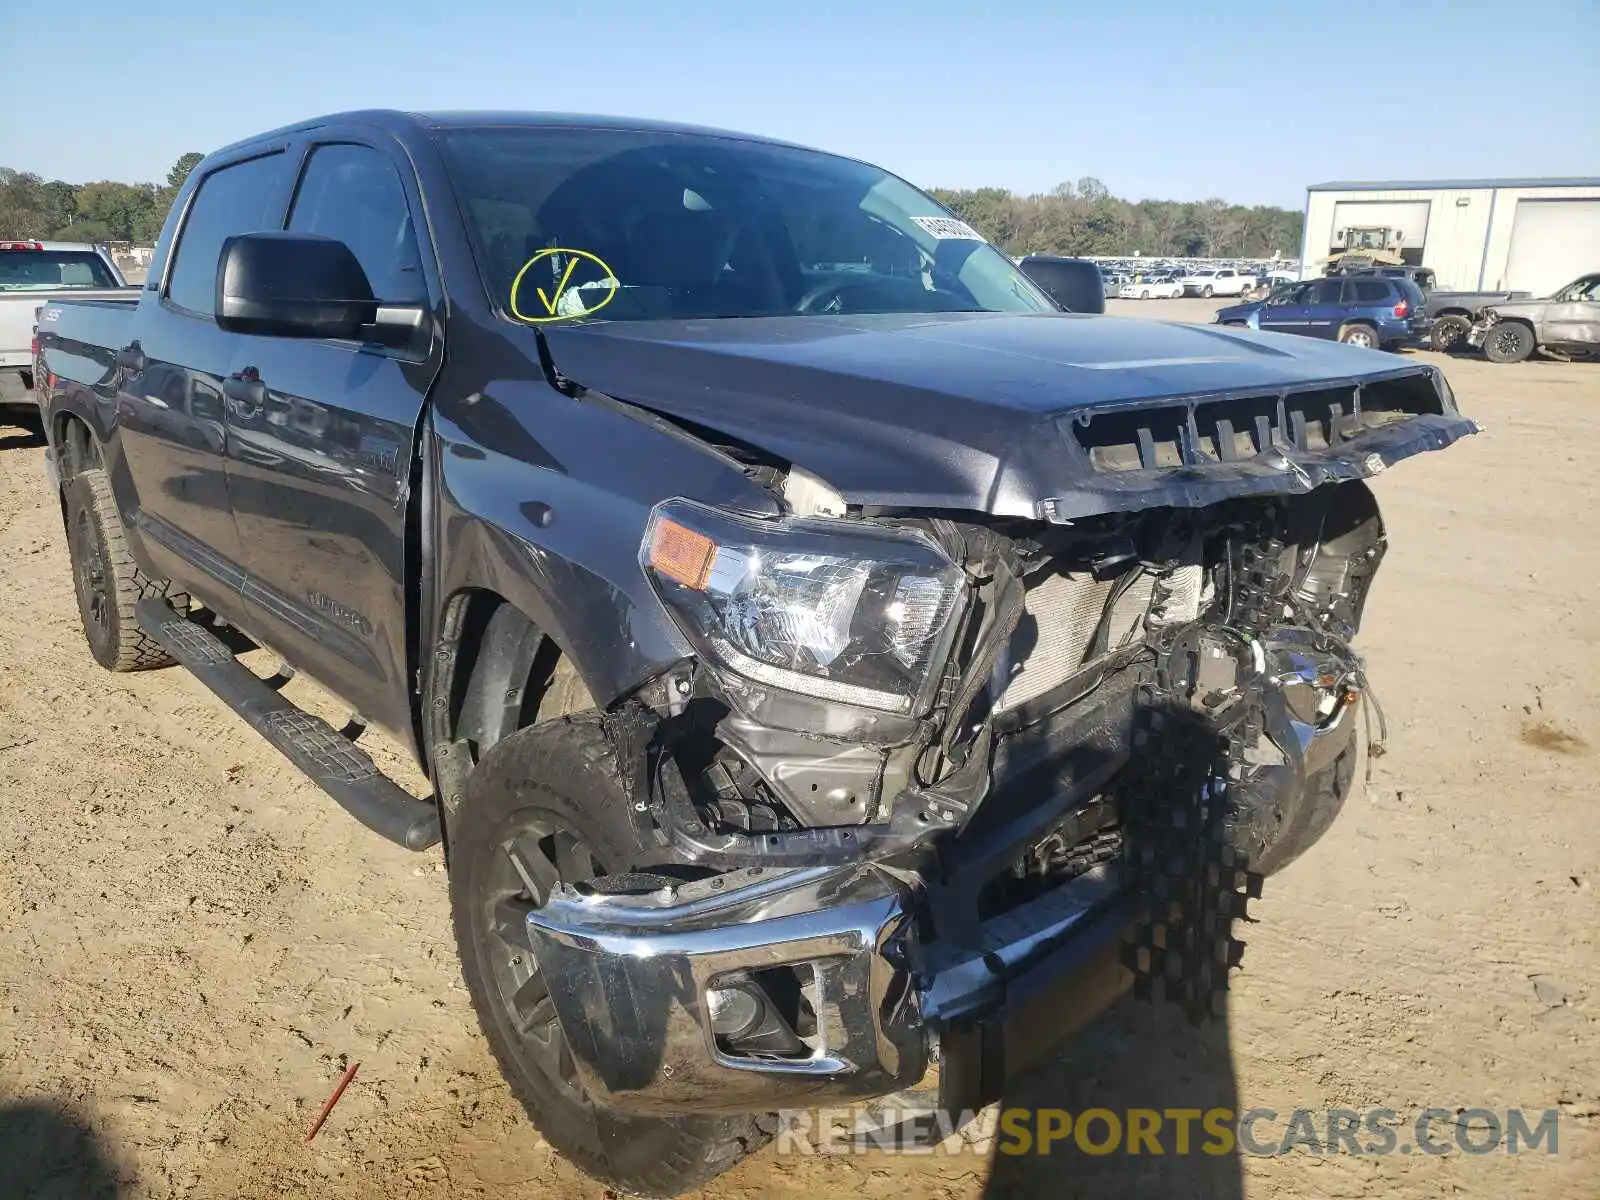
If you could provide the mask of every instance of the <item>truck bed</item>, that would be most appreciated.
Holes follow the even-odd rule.
[[[77,289],[71,288],[31,291],[0,292],[0,370],[32,369],[31,345],[37,312],[44,306],[113,308],[130,312],[140,293],[140,287],[130,286],[116,289]]]

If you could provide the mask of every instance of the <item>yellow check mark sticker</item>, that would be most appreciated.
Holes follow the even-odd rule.
[[[510,291],[510,306],[513,317],[528,323],[542,323],[590,316],[613,300],[620,286],[610,268],[599,256],[587,251],[568,248],[552,247],[540,251],[525,263],[514,278]],[[561,269],[560,279],[548,293],[543,285],[534,288],[542,311],[525,312],[518,301],[529,272],[548,259],[554,259],[549,270]],[[579,291],[574,298],[582,301],[576,312],[561,312],[561,301],[571,288]]]

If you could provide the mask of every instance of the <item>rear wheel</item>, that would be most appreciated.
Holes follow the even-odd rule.
[[[1492,362],[1503,364],[1519,363],[1530,357],[1536,344],[1532,329],[1527,325],[1514,321],[1503,321],[1490,329],[1483,343],[1484,354]]]
[[[642,858],[611,746],[597,715],[576,716],[524,729],[492,747],[470,776],[463,805],[451,825],[449,876],[454,928],[463,974],[481,1027],[507,1081],[541,1134],[559,1151],[591,1175],[632,1194],[677,1195],[703,1184],[766,1143],[774,1126],[770,1119],[754,1116],[693,1115],[658,1117],[624,1115],[600,1107],[584,1090],[544,980],[529,948],[523,921],[557,883],[627,872]]]
[[[1146,300],[1150,299],[1150,293],[1147,289],[1140,292],[1140,300]]]
[[[1357,323],[1351,323],[1341,327],[1338,334],[1338,341],[1359,347],[1377,349],[1380,343],[1376,330],[1368,325]]]
[[[1439,317],[1430,329],[1430,345],[1436,352],[1449,353],[1463,344],[1463,340],[1470,331],[1470,324],[1465,317],[1452,314]]]
[[[140,599],[165,599],[181,612],[187,609],[187,595],[173,592],[168,581],[148,577],[133,562],[108,478],[102,469],[86,470],[67,480],[64,489],[69,553],[81,622],[91,653],[101,666],[119,673],[168,665],[173,661],[154,639],[140,629],[133,608]]]

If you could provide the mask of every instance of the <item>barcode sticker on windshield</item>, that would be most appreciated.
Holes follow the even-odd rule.
[[[937,239],[942,240],[954,239],[984,241],[983,237],[965,222],[955,218],[919,216],[911,218],[913,222]]]

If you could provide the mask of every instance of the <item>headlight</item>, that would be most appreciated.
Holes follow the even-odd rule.
[[[747,679],[814,697],[905,714],[923,712],[929,703],[948,650],[964,594],[963,573],[932,542],[912,532],[850,527],[848,522],[805,520],[760,521],[744,519],[688,501],[671,500],[655,508],[641,548],[640,562],[669,612],[698,651]]]

